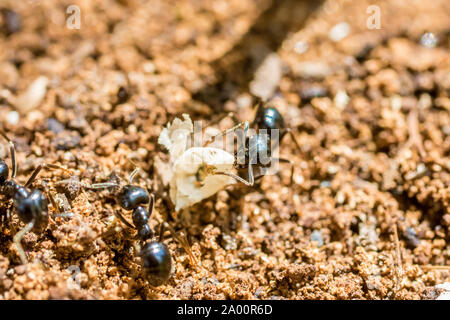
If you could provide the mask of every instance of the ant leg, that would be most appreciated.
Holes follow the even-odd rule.
[[[191,265],[193,266],[197,266],[198,265],[198,261],[194,255],[191,249],[187,239],[184,233],[182,237],[178,236],[176,232],[167,222],[163,222],[161,230],[165,230],[162,228],[167,228],[170,232],[172,236],[183,248],[187,253],[189,256]],[[159,242],[163,241],[162,240],[162,234],[161,232]]]
[[[247,132],[249,125],[248,121],[244,121],[246,122],[242,122],[235,126],[229,129],[225,130],[218,134],[212,137],[202,145],[205,147],[212,143],[218,138],[228,134],[228,133],[236,131],[239,128],[243,127],[245,132]]]
[[[33,172],[28,180],[25,184],[24,186],[27,187],[29,187],[34,181],[42,169],[51,169],[55,170],[59,169],[64,171],[67,173],[72,173],[71,171],[59,165],[53,164],[49,164],[43,163],[39,165],[38,166]]]
[[[289,164],[291,168],[290,180],[290,184],[291,186],[293,182],[294,168],[294,162],[290,160],[283,158],[272,158],[272,160],[276,160],[280,162],[287,163]]]
[[[21,230],[14,236],[13,240],[16,246],[19,253],[20,258],[22,262],[22,264],[27,264],[28,262],[26,254],[22,247],[20,243],[25,234],[31,230],[34,226],[35,221],[33,220],[29,223]]]
[[[57,213],[58,214],[60,214],[60,209],[55,200],[52,194],[47,190],[46,189],[46,193],[48,198],[54,209]]]
[[[13,141],[1,130],[0,129],[0,134],[3,138],[7,140],[10,146],[11,161],[12,169],[12,174],[11,178],[13,179],[16,177],[17,173],[17,165],[16,156],[15,145]]]

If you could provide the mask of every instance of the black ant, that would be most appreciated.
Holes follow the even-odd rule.
[[[169,279],[172,269],[172,256],[167,246],[162,241],[165,228],[168,228],[174,238],[181,243],[184,248],[190,256],[191,262],[196,263],[196,260],[192,253],[186,240],[179,237],[169,224],[165,222],[161,224],[158,240],[154,240],[155,234],[148,223],[154,210],[155,198],[153,194],[149,195],[146,189],[133,184],[134,179],[140,168],[136,168],[130,175],[128,184],[122,186],[113,182],[100,183],[89,185],[77,182],[84,187],[92,189],[115,188],[119,188],[118,192],[115,194],[115,198],[122,209],[132,211],[132,219],[133,223],[131,223],[119,212],[114,213],[127,227],[137,230],[137,237],[140,241],[142,245],[140,250],[140,254],[145,277],[149,284],[155,287],[162,285]],[[75,181],[64,180],[57,183],[63,184]]]
[[[27,225],[15,235],[13,240],[18,250],[22,264],[27,264],[27,257],[20,243],[22,239],[27,232],[31,231],[37,234],[41,234],[47,228],[49,220],[48,209],[48,202],[43,192],[37,189],[29,189],[39,173],[43,168],[58,169],[66,170],[58,165],[48,164],[41,164],[35,169],[26,183],[22,186],[14,180],[17,174],[17,167],[15,146],[13,142],[4,132],[0,130],[0,135],[7,140],[10,146],[10,151],[12,171],[11,178],[9,178],[9,168],[5,160],[0,159],[0,194],[7,198],[7,200],[12,199],[14,208],[18,215],[20,220]]]
[[[300,146],[291,129],[285,127],[285,122],[281,114],[275,107],[266,105],[259,101],[253,121],[250,126],[259,132],[255,135],[247,136],[249,125],[247,121],[239,124],[211,138],[202,146],[205,147],[219,138],[235,130],[238,136],[238,149],[235,153],[235,160],[234,167],[238,170],[239,176],[229,172],[206,172],[206,174],[211,173],[217,175],[227,175],[243,183],[248,186],[253,186],[256,179],[260,178],[266,174],[273,161],[276,161],[289,164],[291,168],[290,183],[293,184],[294,164],[290,159],[272,157],[272,150],[278,147],[280,141],[289,133],[296,146],[300,150]],[[278,139],[272,142],[272,130],[278,130]],[[202,172],[197,173],[197,180],[201,180]],[[240,175],[247,176],[249,181],[242,179]],[[200,168],[199,172],[203,169],[209,170],[206,168]],[[265,155],[263,160],[260,155]],[[259,170],[255,175],[254,170]],[[236,130],[244,127],[244,130]]]

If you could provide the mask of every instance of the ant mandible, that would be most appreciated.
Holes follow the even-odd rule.
[[[66,170],[58,165],[48,164],[41,164],[35,169],[26,183],[22,186],[14,180],[17,174],[16,152],[14,143],[4,132],[0,130],[0,135],[7,140],[10,146],[11,165],[12,169],[11,178],[9,178],[9,168],[5,160],[0,159],[0,193],[8,199],[12,199],[14,208],[17,213],[19,218],[26,226],[22,229],[14,236],[13,240],[17,248],[22,264],[28,263],[25,252],[20,243],[25,234],[30,231],[40,235],[47,227],[49,221],[48,208],[48,202],[42,191],[35,189],[29,189],[39,173],[43,168],[58,169]]]
[[[288,133],[298,149],[301,150],[299,143],[290,128],[286,128],[284,119],[279,111],[274,106],[265,105],[259,100],[254,118],[250,125],[259,133],[251,136],[247,136],[249,125],[247,121],[243,122],[212,137],[202,147],[206,147],[218,138],[235,131],[242,142],[245,138],[245,145],[239,145],[237,152],[235,152],[235,161],[234,166],[238,171],[239,175],[228,172],[201,172],[208,171],[208,168],[201,168],[197,174],[197,180],[201,183],[202,177],[210,173],[217,175],[224,175],[229,176],[240,182],[248,186],[253,186],[256,179],[260,178],[265,175],[265,169],[271,166],[272,161],[278,161],[283,163],[287,163],[291,166],[290,182],[292,185],[294,170],[294,162],[288,159],[272,157],[272,150],[278,147],[279,143]],[[279,139],[273,145],[271,130],[278,130],[279,134]],[[267,155],[268,162],[255,161],[255,156],[262,154]],[[248,181],[241,177],[241,175],[247,175]],[[242,131],[236,130],[243,127],[244,129],[242,138]],[[260,132],[260,130],[266,131],[267,135]],[[256,175],[253,170],[259,170]],[[237,161],[243,158],[243,161]]]

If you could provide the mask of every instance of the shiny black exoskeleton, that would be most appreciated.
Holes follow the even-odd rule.
[[[273,107],[264,107],[260,104],[258,107],[255,117],[253,121],[253,125],[258,127],[258,129],[285,129],[285,123],[283,118],[281,114],[278,110]]]
[[[164,243],[156,241],[152,241],[145,244],[141,250],[141,254],[142,264],[146,277],[147,281],[153,286],[157,286],[161,285],[167,281],[170,276],[171,271],[172,267],[171,255],[169,249]]]
[[[254,118],[250,125],[257,133],[248,137],[244,131],[245,139],[245,148],[241,147],[236,154],[236,160],[240,157],[244,159],[235,164],[240,176],[245,176],[248,180],[236,179],[248,185],[253,185],[254,181],[267,173],[267,168],[269,168],[274,160],[290,164],[291,168],[291,184],[292,182],[294,165],[292,161],[284,158],[274,158],[272,152],[278,145],[285,135],[289,133],[299,149],[298,143],[290,129],[285,127],[285,122],[280,112],[274,107],[265,105],[261,102],[259,102]],[[278,139],[272,141],[272,130],[278,130]]]
[[[145,189],[138,186],[130,185],[125,185],[121,189],[117,195],[117,200],[119,204],[123,209],[128,210],[133,210],[132,217],[134,226],[137,229],[140,240],[145,241],[153,237],[154,233],[148,224],[149,219],[151,214],[143,205],[147,205],[150,201],[150,197]],[[150,205],[151,209],[153,204]]]
[[[9,178],[9,168],[7,164],[4,160],[0,160],[0,193],[7,199],[12,199],[14,208],[22,222],[26,224],[25,228],[20,231],[15,235],[14,240],[23,264],[27,263],[26,255],[21,246],[20,242],[26,232],[31,231],[37,234],[41,233],[46,229],[49,220],[48,213],[48,203],[46,198],[40,190],[29,190],[28,188],[34,180],[42,168],[42,164],[35,170],[24,186],[19,185],[15,180],[17,168],[14,143],[0,130],[0,134],[9,142],[12,166],[11,178]]]

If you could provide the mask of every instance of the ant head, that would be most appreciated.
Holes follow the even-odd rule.
[[[149,204],[150,200],[148,192],[144,188],[134,185],[124,185],[120,190],[117,195],[117,199],[121,207],[126,210],[133,210],[140,206],[144,204]]]

